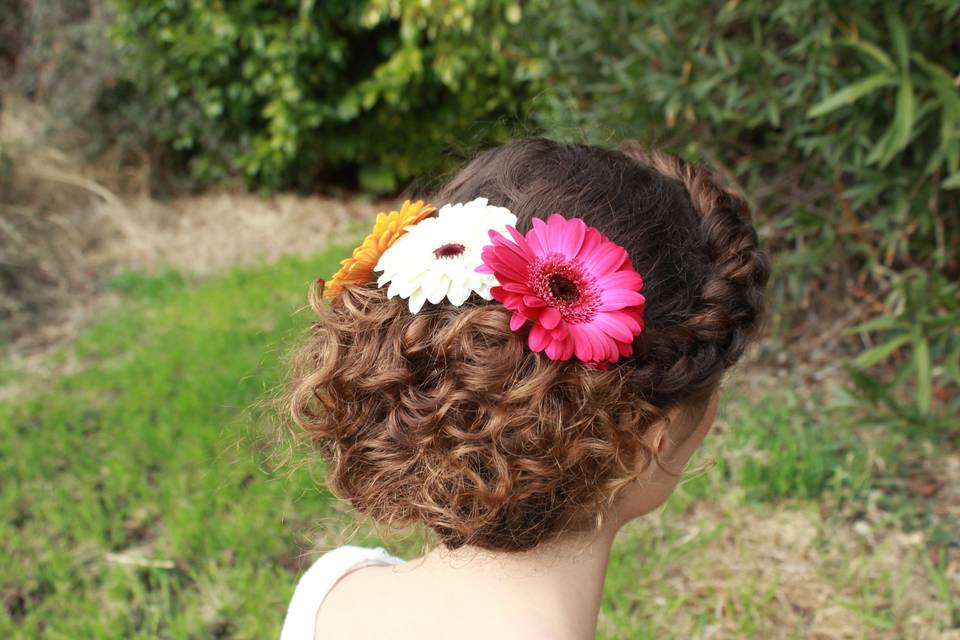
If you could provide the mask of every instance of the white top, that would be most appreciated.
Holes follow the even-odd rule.
[[[281,640],[315,640],[315,622],[319,607],[329,592],[341,578],[353,571],[369,566],[402,564],[404,561],[387,553],[383,548],[369,548],[347,545],[333,549],[321,556],[304,574],[298,583],[288,609],[281,633]]]

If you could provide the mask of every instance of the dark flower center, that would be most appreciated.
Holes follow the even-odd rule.
[[[546,305],[558,309],[563,319],[569,323],[590,322],[597,315],[601,296],[592,275],[582,264],[558,254],[551,254],[536,259],[530,264],[527,284]]]
[[[562,274],[555,273],[548,276],[548,286],[554,297],[566,303],[571,303],[576,302],[579,297],[579,291],[576,283]]]
[[[448,243],[434,250],[434,256],[437,258],[452,258],[461,255],[465,250],[465,246],[457,243]]]

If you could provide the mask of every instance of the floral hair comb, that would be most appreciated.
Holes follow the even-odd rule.
[[[387,296],[407,299],[410,313],[418,313],[426,302],[437,304],[445,300],[459,307],[474,293],[487,300],[496,300],[511,311],[510,330],[519,331],[529,323],[528,347],[554,360],[569,360],[574,356],[591,366],[603,368],[632,353],[632,340],[643,331],[643,281],[630,262],[627,251],[579,218],[567,219],[555,213],[544,220],[534,218],[532,228],[525,236],[515,228],[516,216],[507,209],[490,205],[486,198],[443,206],[435,217],[427,217],[437,209],[420,202],[405,202],[400,211],[379,215],[373,231],[343,264],[324,290],[324,296],[336,296],[346,285],[369,281],[372,272],[380,272],[376,286],[388,286]]]

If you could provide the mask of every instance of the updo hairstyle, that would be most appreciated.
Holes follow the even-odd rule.
[[[289,397],[291,415],[324,455],[330,488],[360,512],[391,528],[426,524],[449,549],[469,544],[496,551],[526,551],[565,532],[596,524],[616,495],[654,456],[640,440],[646,429],[676,405],[702,401],[715,390],[724,371],[737,361],[760,321],[769,266],[757,240],[746,201],[723,184],[716,174],[660,152],[648,153],[631,144],[617,151],[530,138],[480,153],[427,201],[437,206],[485,197],[517,214],[519,231],[529,231],[532,219],[555,213],[577,216],[626,249],[635,268],[644,277],[645,329],[634,341],[634,354],[604,370],[591,369],[578,361],[554,361],[526,347],[526,331],[511,332],[507,308],[474,296],[463,306],[429,305],[411,315],[404,300],[390,299],[374,284],[348,287],[327,306],[316,287],[309,298],[317,320],[295,359]]]

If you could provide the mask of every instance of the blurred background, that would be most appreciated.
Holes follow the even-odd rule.
[[[307,283],[332,273],[379,209],[393,207],[409,191],[429,189],[478,148],[529,134],[613,146],[629,136],[711,165],[747,194],[775,265],[766,335],[729,380],[720,419],[700,458],[702,471],[684,483],[663,511],[627,527],[615,546],[599,624],[601,638],[960,638],[960,38],[960,1],[899,2],[515,0],[0,0],[0,549],[0,636],[10,638],[275,638],[297,576],[321,552],[342,543],[381,544],[380,536],[322,489],[322,468],[309,454],[274,446],[277,418],[268,400],[277,392],[290,344],[312,320],[303,310]],[[412,558],[424,541],[417,533],[384,539],[392,551]]]

